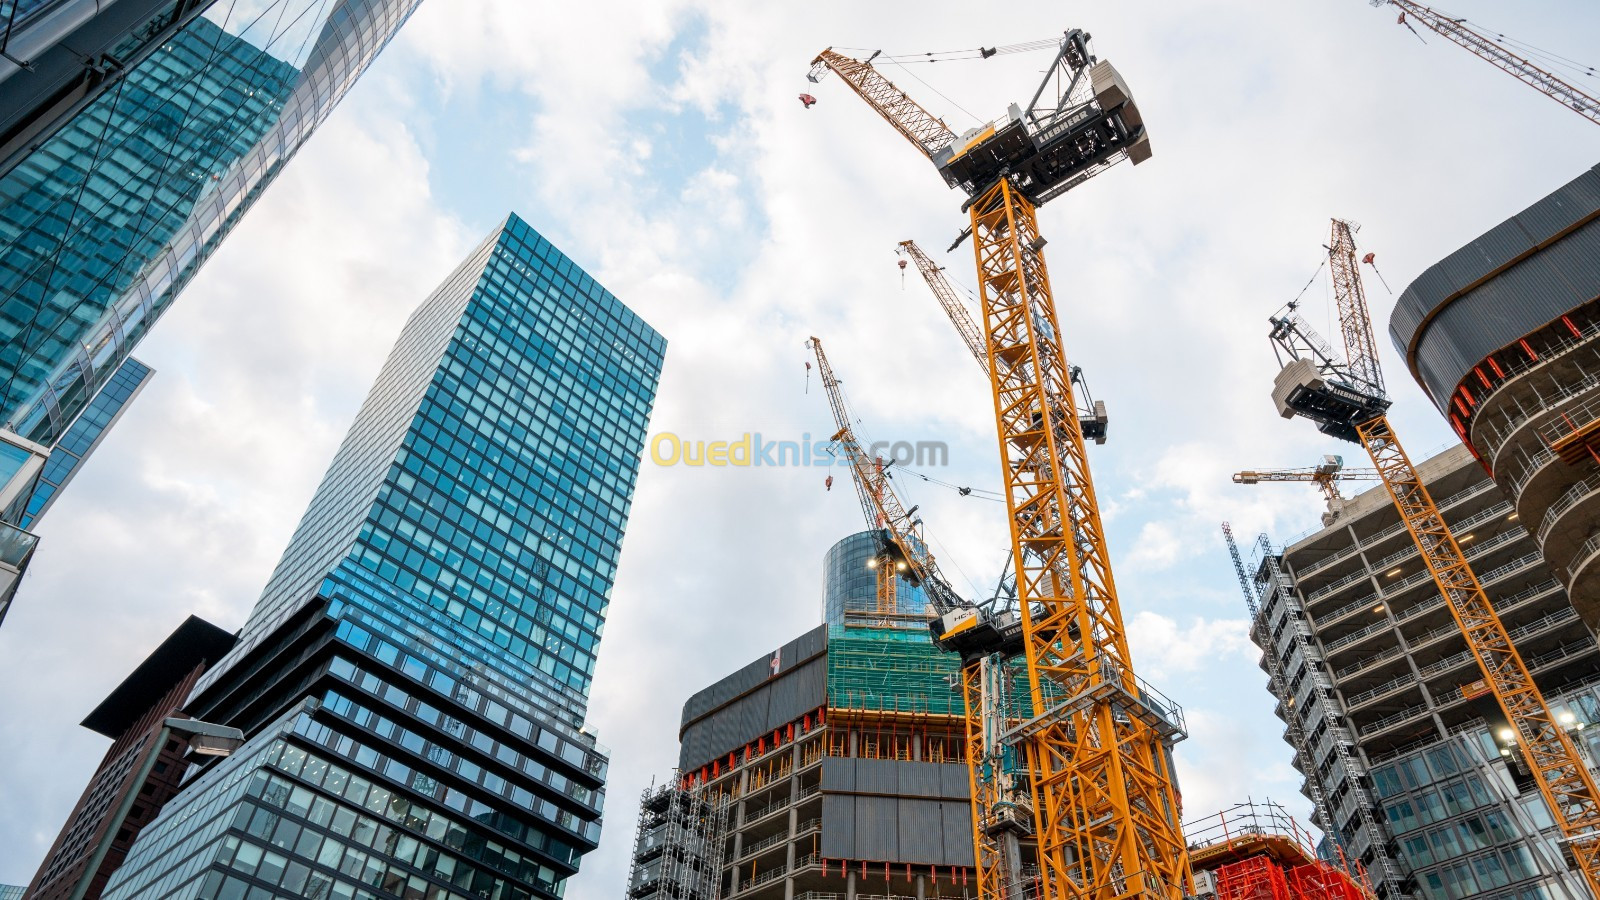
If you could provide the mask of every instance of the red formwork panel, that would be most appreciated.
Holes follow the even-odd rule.
[[[1282,869],[1266,856],[1254,856],[1238,862],[1222,866],[1216,870],[1218,900],[1294,900],[1289,884]]]
[[[1294,900],[1363,900],[1363,893],[1348,874],[1323,861],[1295,867],[1288,872],[1288,883]]]

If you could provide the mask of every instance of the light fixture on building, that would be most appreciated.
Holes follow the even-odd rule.
[[[1399,568],[1395,568],[1387,573],[1387,577],[1395,577],[1400,574],[1402,570]]]
[[[1374,607],[1372,611],[1375,613],[1380,613],[1380,614],[1384,611],[1385,607],[1384,605],[1380,603]]]

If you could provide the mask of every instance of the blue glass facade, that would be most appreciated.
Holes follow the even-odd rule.
[[[258,896],[554,898],[598,839],[608,754],[582,726],[589,684],[665,344],[658,334],[514,215],[465,261],[411,317],[231,654],[202,681],[188,707],[201,719],[236,724],[252,736],[247,749],[205,771],[140,837],[106,893],[107,898],[228,898]]]
[[[405,20],[420,0],[219,0],[171,37],[0,178],[0,401],[0,420],[30,439],[51,446],[121,365],[127,354]]]
[[[877,531],[864,531],[845,537],[828,550],[824,562],[824,621],[831,625],[855,624],[903,625],[910,627],[926,629],[926,622],[920,619],[926,615],[927,605],[926,592],[903,577],[897,576],[895,614],[911,619],[876,621],[883,617],[875,616],[877,602],[877,570],[872,564],[880,551],[881,540]]]
[[[65,486],[77,473],[104,436],[123,413],[128,405],[154,374],[153,370],[136,359],[128,357],[53,448],[28,501],[20,522],[21,527],[29,528],[42,516]]]

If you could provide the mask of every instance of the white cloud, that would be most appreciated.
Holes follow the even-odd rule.
[[[1260,655],[1249,639],[1247,619],[1216,619],[1192,618],[1187,626],[1181,626],[1176,619],[1147,610],[1138,610],[1127,624],[1130,643],[1143,677],[1163,680],[1169,676],[1197,672],[1207,668],[1232,666],[1239,659],[1253,660]]]

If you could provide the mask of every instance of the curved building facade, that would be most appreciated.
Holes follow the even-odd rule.
[[[1426,270],[1402,293],[1390,321],[1390,333],[1412,373],[1475,456],[1514,503],[1516,515],[1535,538],[1547,562],[1565,582],[1573,604],[1592,630],[1600,626],[1600,166],[1595,167]]]
[[[884,616],[877,611],[877,572],[874,562],[880,551],[880,536],[878,531],[862,531],[844,538],[830,548],[824,559],[824,618],[828,625],[844,625],[848,616],[851,624],[866,624],[867,620],[883,620],[881,624],[903,624],[925,629],[926,593],[903,577],[897,577],[895,610]]]

